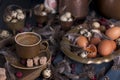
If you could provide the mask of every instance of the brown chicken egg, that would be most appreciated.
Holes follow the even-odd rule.
[[[90,58],[95,58],[97,55],[97,49],[95,45],[91,44],[86,48],[86,50],[88,53],[87,57]]]
[[[88,44],[88,42],[87,38],[83,36],[79,36],[77,39],[77,45],[80,47],[85,49]]]
[[[98,50],[99,54],[103,56],[107,56],[111,54],[114,50],[115,46],[114,42],[111,40],[104,40],[100,42],[98,46]]]
[[[98,37],[93,37],[92,39],[91,37],[90,43],[96,45],[100,43],[101,41],[102,40]]]
[[[120,37],[120,27],[114,26],[116,27],[112,27],[107,30],[106,29],[105,35],[109,37],[110,39],[114,40]]]
[[[117,46],[116,47],[116,42],[112,40],[111,41],[111,42],[113,46],[113,50],[115,50]]]

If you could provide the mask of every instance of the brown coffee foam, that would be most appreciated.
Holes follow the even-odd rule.
[[[25,45],[32,45],[38,42],[39,40],[40,39],[36,36],[32,34],[27,34],[25,35],[20,35],[17,39],[18,43]]]

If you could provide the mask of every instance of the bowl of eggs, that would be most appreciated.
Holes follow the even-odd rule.
[[[71,29],[71,28],[73,24],[73,18],[71,13],[69,12],[68,12],[64,13],[64,14],[60,16],[60,21],[61,29],[66,31]]]
[[[34,7],[34,12],[35,18],[37,22],[38,23],[42,24],[46,22],[48,18],[48,12],[44,5],[45,4],[39,4]]]
[[[105,27],[105,25],[103,29],[103,25],[102,25],[98,22],[92,22],[90,27],[88,23],[87,27],[84,27],[84,24],[87,24],[85,23],[81,24],[67,32],[63,37],[61,43],[61,49],[65,55],[72,59],[73,60],[74,60],[81,63],[90,64],[100,64],[104,62],[108,62],[112,60],[116,57],[120,55],[120,48],[119,50],[120,42],[120,26],[118,26],[114,25],[108,28]]]
[[[9,5],[6,9],[3,16],[3,20],[7,26],[7,27],[13,31],[14,34],[15,32],[16,31],[23,29],[25,21],[26,15],[26,14],[22,8],[20,6],[16,5]]]

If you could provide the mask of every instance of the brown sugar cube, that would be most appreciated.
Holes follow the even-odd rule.
[[[41,65],[45,65],[47,62],[47,57],[43,56],[44,57],[40,57],[39,61]]]
[[[0,75],[6,75],[6,71],[5,68],[0,68]]]
[[[0,75],[0,80],[6,80],[7,79],[6,75]]]
[[[27,67],[33,67],[33,59],[27,59]]]
[[[39,64],[39,58],[40,60],[39,56],[37,56],[33,58],[34,63],[37,67]]]

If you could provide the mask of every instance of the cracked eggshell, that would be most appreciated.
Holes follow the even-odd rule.
[[[88,53],[87,57],[90,58],[95,58],[97,55],[97,49],[95,45],[91,44],[86,48],[86,50]]]

